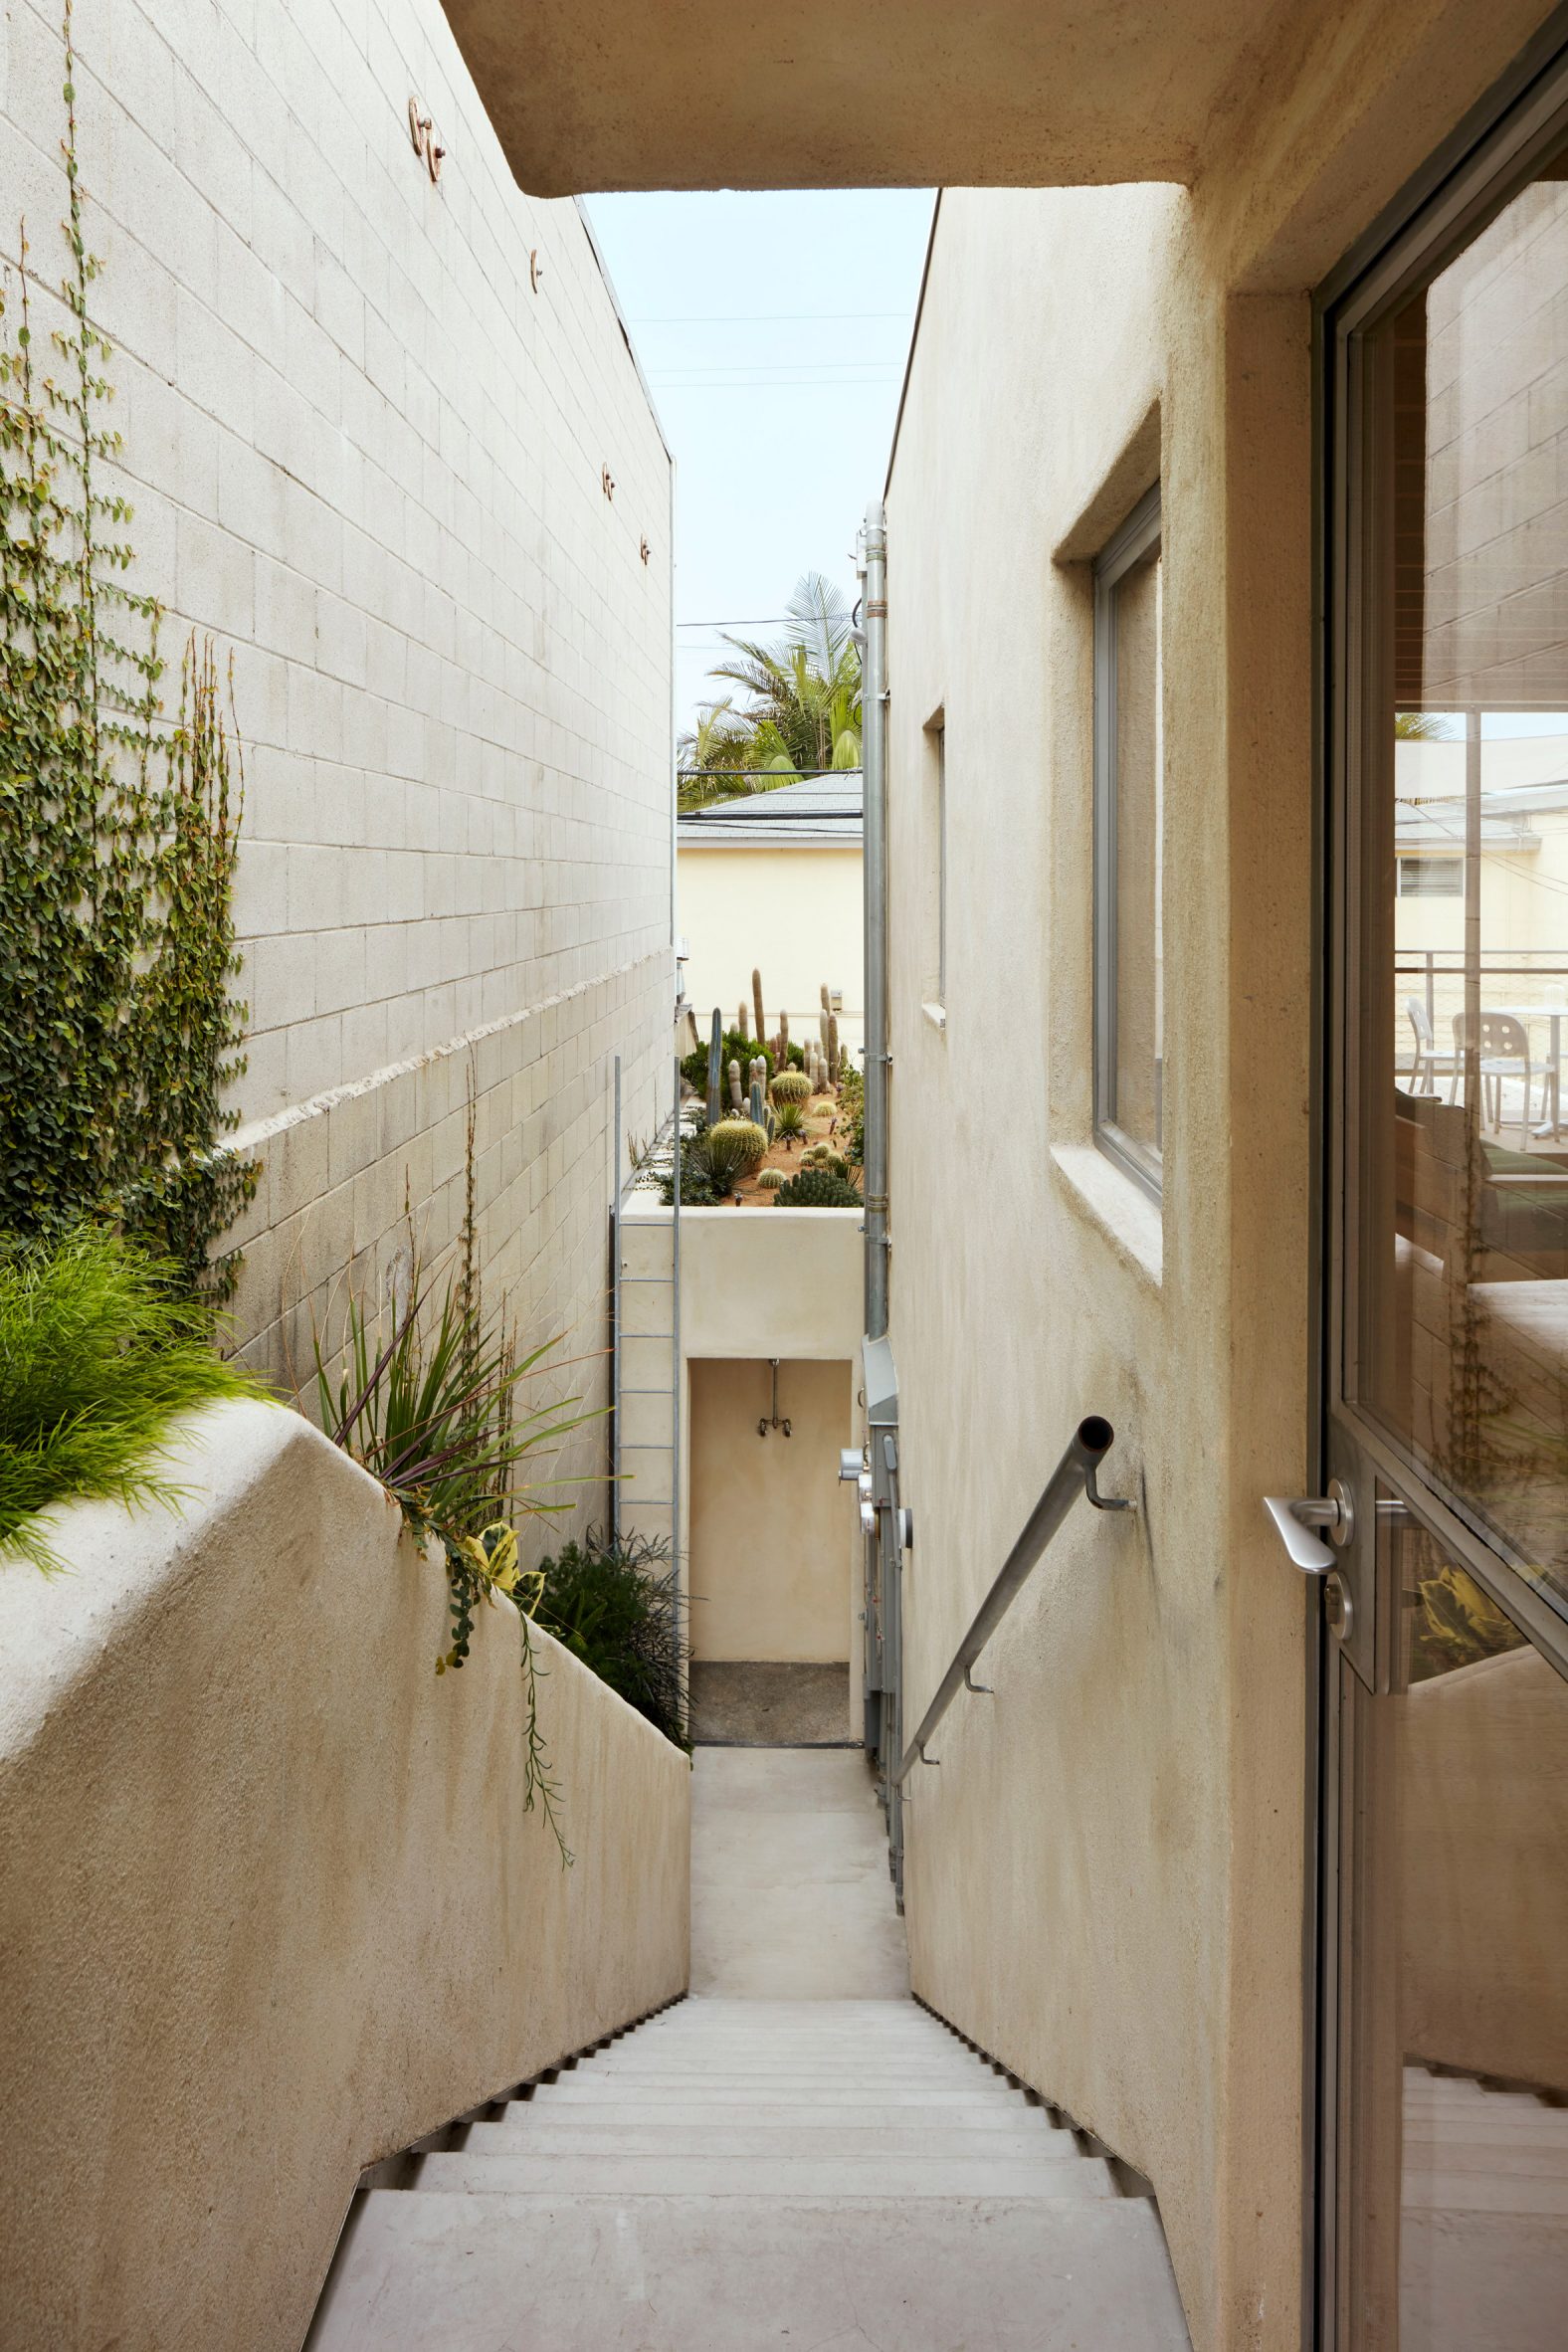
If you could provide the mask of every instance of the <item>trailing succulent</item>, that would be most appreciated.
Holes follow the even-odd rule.
[[[816,1208],[862,1207],[862,1196],[854,1185],[826,1168],[802,1169],[800,1174],[781,1186],[774,1194],[775,1205],[787,1207]]]

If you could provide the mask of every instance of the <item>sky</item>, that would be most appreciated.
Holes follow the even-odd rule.
[[[779,636],[787,599],[801,573],[822,570],[855,597],[853,546],[868,501],[882,489],[930,223],[931,191],[851,191],[593,196],[587,209],[676,463],[677,724],[687,729],[698,704],[728,689],[705,676],[724,655],[719,628],[768,639]]]

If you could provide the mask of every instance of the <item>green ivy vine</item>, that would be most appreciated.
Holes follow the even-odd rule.
[[[214,1258],[214,1245],[255,1192],[259,1171],[221,1144],[239,1121],[224,1092],[243,1072],[246,1009],[230,992],[238,968],[231,908],[244,785],[231,686],[221,686],[213,648],[192,638],[183,658],[177,721],[162,715],[161,603],[129,586],[131,506],[106,482],[121,439],[106,423],[111,346],[93,321],[89,294],[102,264],[87,247],[78,150],[72,5],[66,0],[63,28],[68,266],[58,289],[66,321],[48,337],[53,359],[41,359],[34,337],[35,278],[24,223],[18,268],[0,300],[0,1229],[27,1234],[58,1229],[85,1214],[109,1216],[178,1265],[192,1293],[219,1300],[233,1291],[239,1258]]]

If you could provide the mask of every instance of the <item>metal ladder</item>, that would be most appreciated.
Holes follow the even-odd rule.
[[[676,1179],[674,1204],[667,1228],[658,1220],[636,1220],[637,1264],[629,1271],[628,1204],[638,1177],[623,1167],[621,1060],[614,1064],[616,1165],[611,1214],[611,1309],[612,1383],[610,1527],[616,1541],[634,1535],[668,1542],[671,1561],[679,1564],[681,1548],[681,1365],[680,1332],[681,1230],[680,1187],[680,1067],[676,1064],[672,1114],[656,1145],[656,1164],[667,1148]]]

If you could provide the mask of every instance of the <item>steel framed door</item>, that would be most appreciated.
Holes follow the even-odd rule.
[[[1556,1064],[1568,995],[1568,70],[1555,61],[1515,90],[1322,306],[1327,609],[1323,1488],[1280,1523],[1321,1594],[1316,2327],[1322,2352],[1555,2352],[1568,2312],[1568,1157]]]

